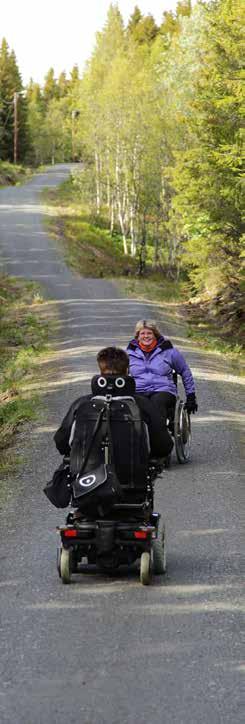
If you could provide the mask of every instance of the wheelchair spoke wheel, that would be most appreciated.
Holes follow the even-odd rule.
[[[141,554],[140,563],[140,582],[144,585],[148,585],[150,584],[151,576],[151,558],[150,554],[146,551],[145,551]]]
[[[185,408],[184,403],[182,400],[177,399],[175,411],[174,426],[174,434],[176,454],[178,460],[180,464],[186,463],[190,459],[191,439],[191,426],[190,417],[187,412]]]

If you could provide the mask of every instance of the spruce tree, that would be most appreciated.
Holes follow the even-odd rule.
[[[4,160],[14,161],[14,94],[16,94],[17,112],[17,132],[18,136],[17,155],[17,161],[21,162],[25,161],[29,148],[29,141],[27,123],[27,105],[26,100],[23,96],[23,87],[20,72],[17,63],[14,51],[10,51],[6,39],[3,39],[0,50],[0,105],[2,109],[1,115],[0,132],[0,157]]]
[[[55,78],[54,71],[55,70],[51,67],[47,73],[44,80],[43,93],[43,98],[45,106],[47,106],[49,102],[50,101],[58,97],[58,91],[57,82]]]

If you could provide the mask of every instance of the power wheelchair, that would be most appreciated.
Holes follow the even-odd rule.
[[[122,484],[124,501],[115,502],[105,511],[102,506],[98,506],[94,514],[79,515],[79,510],[72,510],[68,513],[65,525],[58,527],[59,541],[57,552],[57,571],[64,585],[70,583],[72,574],[82,572],[85,565],[94,565],[104,572],[112,572],[121,565],[130,565],[140,559],[140,582],[144,585],[150,585],[152,573],[158,575],[166,573],[166,537],[165,526],[160,524],[161,516],[158,512],[154,512],[154,482],[163,469],[157,460],[150,459],[145,480],[135,486]],[[187,462],[190,456],[191,434],[190,417],[186,411],[184,402],[177,396],[176,404],[169,417],[168,426],[174,440],[177,459],[182,464]],[[105,401],[105,405],[110,405],[112,398],[104,386],[104,378],[100,375],[99,382],[103,388],[99,390],[99,397]],[[110,460],[110,441],[107,434],[101,445],[105,464]],[[122,391],[123,378],[117,377],[113,382],[119,386],[118,392]],[[117,396],[117,400],[121,400],[123,405],[127,399],[134,399],[130,395]],[[72,493],[71,506],[77,506],[77,501]],[[165,468],[169,465],[165,462]]]
[[[128,439],[131,440],[131,452],[129,458],[137,445],[137,422],[144,426],[146,446],[148,444],[147,463],[144,475],[139,474],[125,477],[126,463],[123,477],[119,478],[123,497],[107,505],[97,501],[82,509],[82,504],[85,497],[89,498],[86,490],[80,506],[78,485],[90,486],[92,479],[96,477],[96,470],[77,474],[75,483],[71,483],[71,506],[76,508],[68,513],[65,525],[58,527],[59,540],[57,552],[57,567],[60,578],[64,584],[70,583],[72,574],[82,572],[85,565],[94,565],[104,572],[114,571],[121,565],[130,565],[140,559],[140,580],[143,585],[149,585],[152,573],[164,574],[166,570],[166,557],[165,528],[160,523],[161,515],[154,511],[154,481],[162,470],[162,465],[149,459],[149,440],[147,426],[142,421],[138,407],[131,393],[130,384],[134,386],[134,380],[116,376],[111,384],[117,388],[115,397],[108,393],[108,382],[104,376],[97,376],[97,383],[96,395],[91,398],[91,405],[103,404],[102,415],[102,422],[107,419],[108,411],[118,404],[124,416],[125,424],[131,425]],[[104,436],[102,430],[100,439],[97,426],[96,434],[99,440],[104,468],[108,477],[110,473],[112,441],[111,433],[107,430]],[[133,420],[136,430],[136,438],[133,437],[132,424],[128,422],[129,418],[128,411],[130,405],[137,410],[138,419]],[[139,470],[141,470],[139,456],[135,453],[138,460]],[[128,384],[130,389],[121,389]]]

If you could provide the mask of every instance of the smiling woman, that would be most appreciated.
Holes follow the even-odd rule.
[[[190,369],[185,359],[179,350],[173,347],[172,343],[162,335],[155,321],[151,320],[140,320],[136,323],[134,338],[129,344],[127,348],[130,362],[130,373],[135,378],[137,392],[146,395],[160,410],[164,424],[171,415],[172,411],[175,407],[177,392],[177,375],[181,375],[186,394],[186,406],[188,413],[195,413],[198,407],[197,405],[194,380]]]

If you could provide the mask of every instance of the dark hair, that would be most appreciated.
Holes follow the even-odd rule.
[[[126,375],[128,371],[129,363],[129,359],[127,353],[123,349],[115,347],[108,347],[101,350],[100,351],[97,356],[97,361],[101,371],[106,371],[112,374],[119,374]]]

